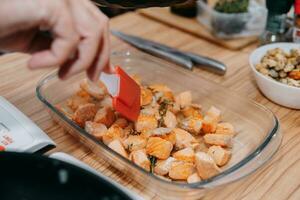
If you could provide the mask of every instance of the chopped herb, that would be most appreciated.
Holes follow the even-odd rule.
[[[138,135],[141,134],[137,131],[133,129],[131,129],[129,133],[131,135]]]
[[[158,121],[158,127],[161,127],[163,125],[164,121],[164,116],[166,115],[168,108],[169,104],[170,106],[170,101],[169,101],[165,99],[160,105],[159,110],[160,119]]]
[[[150,173],[153,173],[153,171],[157,161],[157,158],[153,156],[150,155],[149,157],[150,163]]]

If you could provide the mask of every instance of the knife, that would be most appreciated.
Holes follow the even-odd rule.
[[[171,47],[152,41],[135,36],[130,35],[117,31],[111,30],[112,34],[116,36],[126,42],[134,46],[139,49],[154,55],[174,62],[192,71],[193,66],[202,68],[218,74],[223,75],[226,73],[226,66],[222,63],[214,59],[213,59],[188,52],[183,52]]]

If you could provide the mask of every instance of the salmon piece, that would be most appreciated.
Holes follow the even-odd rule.
[[[167,92],[163,92],[163,96],[161,97],[159,101],[160,103],[166,100],[166,101],[173,102],[175,100],[173,92],[169,91],[165,91]]]
[[[126,151],[122,145],[122,142],[121,144],[120,140],[117,139],[112,141],[108,144],[109,149],[110,148],[121,155],[126,158],[128,158],[128,155]]]
[[[101,108],[102,107],[103,108],[104,107],[108,107],[112,109],[113,107],[112,98],[111,97],[107,95],[107,96],[104,97],[103,100],[101,100],[99,104]]]
[[[207,152],[208,151],[208,147],[207,146],[204,142],[199,142],[201,143],[196,143],[192,144],[192,148],[194,149],[194,153],[195,151],[196,153],[200,151],[203,152]]]
[[[214,161],[213,158],[206,153],[202,152],[199,152],[195,154],[195,161],[198,174],[202,179],[207,179],[216,175],[221,171]]]
[[[187,118],[182,121],[181,124],[181,128],[189,132],[197,135],[198,134],[199,134],[202,128],[202,120],[201,118],[191,117],[192,118]]]
[[[166,114],[163,119],[164,119],[164,123],[166,127],[174,129],[172,128],[175,128],[177,125],[177,121],[176,117],[172,112],[168,111],[167,110]]]
[[[115,114],[111,108],[109,107],[102,107],[104,108],[100,108],[97,112],[94,119],[95,122],[104,124],[105,125],[108,127],[109,127],[115,122],[116,118]]]
[[[88,104],[81,105],[79,106],[72,117],[72,120],[76,122],[79,126],[84,127],[86,121],[92,121],[96,115],[97,109],[96,105],[91,103],[86,103]]]
[[[80,84],[81,89],[85,91],[93,97],[99,100],[103,99],[106,94],[108,93],[106,87],[100,80],[95,83],[92,82],[87,79],[84,79]]]
[[[116,121],[112,124],[115,124],[119,126],[124,129],[128,126],[128,121],[124,118],[120,118],[116,119]]]
[[[193,164],[189,162],[178,161],[174,161],[176,162],[173,162],[169,171],[169,176],[171,179],[178,180],[187,180],[188,177],[195,172],[195,169],[194,164]]]
[[[152,101],[153,96],[151,90],[146,88],[141,88],[141,106],[144,106],[149,105]]]
[[[218,123],[221,119],[221,111],[215,107],[213,106],[211,106],[208,111],[207,111],[205,116],[211,117],[210,118]]]
[[[192,162],[192,164],[195,160],[195,154],[193,149],[191,148],[193,147],[188,147],[186,148],[185,148],[174,153],[173,152],[173,157],[177,160],[179,160],[187,162]]]
[[[90,121],[87,121],[85,124],[85,130],[90,134],[96,137],[97,139],[102,140],[103,135],[107,132],[107,127],[103,124]]]
[[[192,143],[195,143],[196,141],[194,137],[188,132],[184,130],[179,128],[176,128],[173,130],[175,134],[176,141],[175,145],[176,149],[181,149],[192,146]]]
[[[170,106],[169,105],[169,109],[172,113],[176,114],[180,111],[180,107],[176,102],[172,102],[174,103]]]
[[[209,133],[214,133],[216,131],[217,125],[217,121],[213,118],[209,116],[205,116],[202,122],[202,132],[206,134]]]
[[[169,128],[161,127],[154,129],[148,132],[151,132],[151,136],[163,136],[168,134],[172,132],[173,129]]]
[[[172,152],[173,147],[172,143],[159,137],[150,137],[148,140],[146,147],[146,150],[147,154],[151,155],[159,159],[166,159],[170,156],[171,150]]]
[[[185,118],[193,117],[201,119],[203,119],[203,117],[201,113],[201,109],[197,107],[189,106],[185,107],[181,110],[181,111]]]
[[[118,140],[122,141],[122,138],[123,140],[125,133],[124,135],[124,131],[120,126],[116,125],[112,125],[108,130],[102,137],[103,142],[107,145],[114,140],[118,139]]]
[[[184,92],[183,92],[179,94],[175,97],[175,102],[182,108],[186,107],[191,105],[192,101],[192,95],[190,91],[186,91]]]
[[[232,145],[232,137],[231,135],[215,134],[206,134],[205,136],[204,134],[204,139],[205,143],[211,145],[215,145],[225,147],[231,147]]]
[[[194,183],[202,181],[201,180],[201,179],[197,172],[192,174],[187,178],[187,182],[190,183]]]
[[[156,116],[158,116],[155,118],[159,118],[159,113],[158,109],[151,107],[146,107],[140,110],[140,115]]]
[[[136,131],[140,132],[145,131],[152,130],[156,128],[157,126],[157,121],[155,117],[155,116],[152,115],[152,116],[140,114],[136,122],[135,123],[135,127]]]
[[[147,171],[150,171],[150,161],[147,156],[145,150],[146,149],[140,149],[138,150],[132,151],[129,157],[130,157],[131,160],[137,165],[141,167]]]
[[[174,96],[170,88],[163,84],[153,84],[148,87],[155,93],[156,100],[160,102],[160,103],[164,101],[165,100],[170,101],[174,101]]]
[[[82,97],[77,95],[73,95],[72,97],[67,100],[67,106],[71,108],[74,112],[75,111],[77,110],[79,106],[84,105],[88,103],[91,103],[91,98],[89,97]]]
[[[231,156],[231,152],[222,148],[223,147],[217,146],[211,146],[208,151],[207,153],[214,159],[215,163],[219,166],[223,166],[228,163],[229,160]]]
[[[155,166],[154,168],[154,172],[159,175],[163,176],[167,174],[168,174],[173,162],[177,160],[176,159],[172,157],[170,157],[164,160],[159,160],[157,161]]]
[[[171,133],[164,135],[163,135],[160,137],[166,140],[171,142],[173,146],[174,145],[176,144],[176,135],[174,131],[171,132]]]
[[[229,123],[224,123],[226,122],[217,124],[216,131],[215,133],[218,134],[223,134],[228,135],[235,136],[236,133],[235,132],[233,125]]]
[[[130,151],[134,151],[138,150],[143,149],[145,148],[147,143],[146,139],[138,135],[129,135],[128,138],[126,138],[123,142],[124,147]]]

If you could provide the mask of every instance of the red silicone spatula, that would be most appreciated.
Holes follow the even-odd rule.
[[[102,72],[100,76],[100,80],[105,84],[109,92],[113,99],[113,106],[115,110],[128,119],[132,121],[136,121],[139,115],[140,109],[140,95],[141,93],[139,85],[124,71],[118,66],[115,69],[116,74],[107,74],[103,72]]]

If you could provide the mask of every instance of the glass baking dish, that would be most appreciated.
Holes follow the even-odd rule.
[[[236,181],[254,172],[271,158],[280,146],[282,136],[279,130],[279,122],[272,112],[266,108],[231,91],[210,81],[200,77],[187,70],[165,61],[140,52],[135,53],[129,52],[119,52],[111,54],[112,64],[120,66],[130,74],[139,74],[145,83],[163,83],[167,85],[175,92],[190,90],[193,95],[193,101],[202,105],[205,111],[209,106],[213,105],[221,109],[223,118],[234,125],[238,133],[234,140],[231,160],[221,173],[214,177],[197,183],[191,184],[176,182],[169,182],[159,178],[152,174],[147,172],[112,150],[82,129],[56,109],[55,105],[64,101],[78,90],[80,81],[85,77],[85,73],[79,74],[65,81],[59,80],[56,72],[52,73],[41,80],[36,89],[38,98],[43,102],[56,122],[57,122],[71,134],[103,159],[124,173],[129,175],[146,188],[153,191],[166,199],[198,199],[204,195],[210,189],[226,185],[231,182]]]

